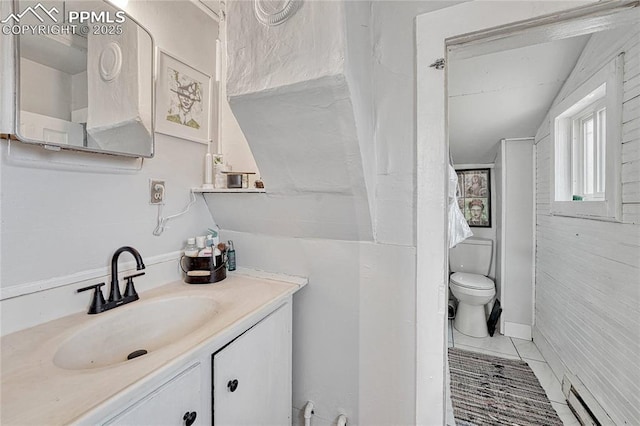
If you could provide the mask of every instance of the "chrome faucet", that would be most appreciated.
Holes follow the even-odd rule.
[[[134,301],[140,299],[134,287],[133,278],[146,274],[143,272],[137,273],[123,278],[127,280],[124,297],[120,291],[118,277],[118,257],[124,252],[128,252],[132,254],[136,261],[136,269],[139,271],[145,269],[145,265],[139,252],[133,248],[128,246],[124,246],[116,250],[112,257],[111,264],[111,287],[108,301],[105,301],[101,288],[105,283],[88,286],[77,290],[79,292],[95,289],[92,302],[88,312],[90,314],[96,314]]]

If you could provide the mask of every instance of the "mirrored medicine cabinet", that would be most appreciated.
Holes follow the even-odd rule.
[[[13,14],[7,18],[15,39],[14,57],[16,94],[15,99],[15,134],[21,142],[41,145],[52,150],[65,149],[103,153],[132,157],[152,157],[154,152],[154,43],[151,34],[130,16],[105,1],[89,1],[67,0],[48,1],[14,0]]]

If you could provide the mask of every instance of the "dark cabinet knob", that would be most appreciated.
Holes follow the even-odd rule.
[[[197,415],[198,414],[194,411],[195,412],[189,412],[185,413],[183,417],[184,423],[185,426],[190,426],[195,422]]]
[[[232,379],[234,380],[230,380],[227,385],[228,389],[230,392],[234,392],[237,389],[238,385],[238,380],[236,379]]]

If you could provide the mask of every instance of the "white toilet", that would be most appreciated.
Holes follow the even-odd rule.
[[[454,322],[454,326],[459,332],[472,337],[488,337],[487,320],[485,313],[485,305],[493,299],[496,293],[494,281],[486,277],[490,270],[492,255],[492,239],[469,238],[449,250],[449,262],[451,273],[449,287],[452,293],[459,302]]]

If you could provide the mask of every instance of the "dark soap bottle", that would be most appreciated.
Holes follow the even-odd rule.
[[[229,248],[228,249],[227,253],[228,261],[228,270],[231,271],[235,271],[236,269],[236,253],[234,248],[233,241],[229,240],[228,243]]]

